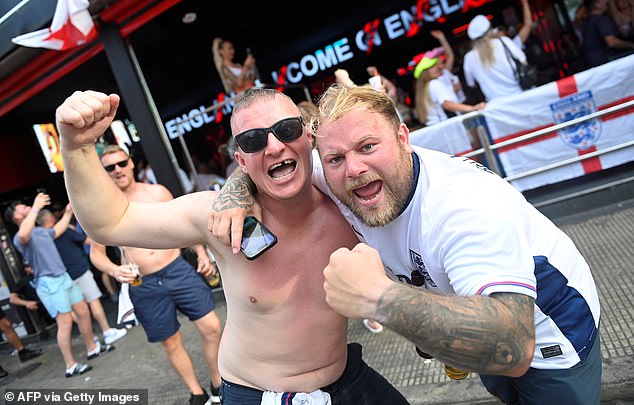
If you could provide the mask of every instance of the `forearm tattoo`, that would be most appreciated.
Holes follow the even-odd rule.
[[[510,293],[499,293],[488,296],[442,296],[408,286],[396,284],[387,290],[378,304],[376,319],[416,344],[419,349],[453,366],[484,374],[502,374],[515,367],[527,358],[532,358],[532,342],[534,338],[534,299],[525,295]]]
[[[248,209],[253,206],[254,202],[255,186],[249,177],[242,173],[234,173],[228,180],[217,196],[212,205],[212,209],[218,212],[228,209],[239,207],[239,208]]]

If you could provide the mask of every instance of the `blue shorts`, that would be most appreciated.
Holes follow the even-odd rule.
[[[38,278],[36,289],[36,293],[52,318],[55,319],[58,313],[67,313],[71,311],[73,305],[83,300],[82,294],[78,287],[73,282],[67,272],[59,276],[42,276]]]
[[[386,379],[371,368],[362,360],[362,347],[357,343],[349,343],[348,348],[347,362],[343,373],[339,379],[321,390],[330,394],[333,405],[355,404],[374,405],[405,405],[410,404]],[[230,382],[223,379],[221,389],[222,401],[223,405],[261,405],[263,391]]]
[[[516,378],[498,376],[480,375],[481,380],[489,392],[502,400],[507,404],[526,404],[530,403],[537,404],[580,405],[594,405],[600,403],[602,366],[600,352],[600,340],[598,330],[593,345],[585,359],[569,369],[540,369],[530,368],[522,377]]]
[[[134,306],[135,314],[143,327],[146,333],[149,342],[159,342],[168,338],[178,331],[180,324],[177,319],[177,309],[184,314],[192,321],[198,320],[215,309],[215,304],[212,291],[209,286],[190,264],[180,256],[164,268],[152,274],[142,277],[142,283],[135,287],[130,286],[129,291],[130,298]]]

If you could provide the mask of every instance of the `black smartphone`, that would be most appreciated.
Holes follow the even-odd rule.
[[[241,245],[241,250],[242,252],[248,260],[254,260],[267,250],[274,246],[277,242],[277,237],[267,228],[262,224],[253,216],[248,216],[245,220],[243,230]]]

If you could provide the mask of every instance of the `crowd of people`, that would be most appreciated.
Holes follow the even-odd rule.
[[[465,52],[457,56],[442,30],[431,30],[429,35],[438,41],[440,46],[416,55],[409,63],[410,74],[413,79],[411,88],[399,89],[413,98],[410,108],[413,118],[403,121],[414,128],[433,125],[459,114],[483,109],[492,99],[520,93],[525,90],[560,78],[560,74],[570,75],[630,54],[634,52],[634,30],[632,24],[633,0],[586,0],[577,9],[572,24],[574,31],[562,31],[557,43],[556,55],[548,55],[538,41],[538,28],[528,0],[520,0],[520,14],[517,23],[507,26],[495,24],[491,16],[477,15],[468,23],[467,34],[470,42]],[[335,72],[336,81],[345,85],[352,83],[347,73],[342,77]],[[523,81],[517,64],[526,66],[527,80]],[[396,81],[384,80],[391,84]],[[391,94],[399,94],[394,89]]]
[[[62,252],[55,243],[56,239],[67,232],[73,213],[71,205],[67,205],[61,218],[53,224],[48,222],[49,227],[40,226],[37,221],[42,212],[50,203],[50,195],[39,192],[31,205],[18,202],[11,204],[5,211],[5,218],[8,223],[13,223],[18,226],[18,230],[14,236],[13,243],[17,250],[33,269],[35,290],[39,299],[57,325],[57,343],[65,363],[65,376],[70,377],[87,372],[93,367],[88,364],[77,362],[72,351],[72,334],[73,322],[76,322],[85,345],[88,361],[115,349],[111,343],[102,343],[94,333],[92,323],[92,316],[86,299],[78,281],[73,281],[66,267],[62,254],[68,259],[67,252]],[[104,339],[113,342],[126,335],[110,328],[105,322],[102,326]],[[95,299],[90,295],[89,300]]]
[[[634,33],[632,22],[634,15],[634,2],[630,0],[584,0],[583,9],[579,11],[579,17],[583,20],[580,26],[582,46],[585,63],[585,67],[589,68],[597,66],[619,57],[634,53]]]

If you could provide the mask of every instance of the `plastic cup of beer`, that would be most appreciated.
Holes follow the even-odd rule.
[[[142,278],[139,270],[139,266],[134,263],[130,263],[127,265],[131,272],[135,275],[135,279],[131,284],[132,287],[136,287],[142,283]]]
[[[377,75],[378,76],[373,76],[369,78],[369,83],[375,90],[379,91],[383,90],[382,89],[381,77]]]

